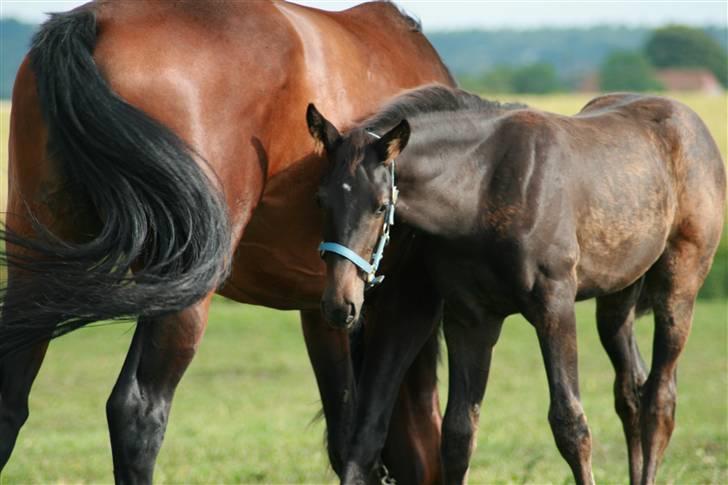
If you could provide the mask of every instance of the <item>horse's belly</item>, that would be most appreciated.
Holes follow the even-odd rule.
[[[256,304],[279,309],[303,309],[318,308],[324,287],[325,267],[318,254],[317,247],[321,237],[320,210],[316,207],[313,195],[319,179],[320,165],[313,163],[297,163],[287,171],[274,177],[267,185],[261,201],[256,208],[239,244],[234,257],[232,274],[220,293],[239,302]]]

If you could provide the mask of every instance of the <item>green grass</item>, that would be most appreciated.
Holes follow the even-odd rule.
[[[311,422],[319,407],[315,383],[307,360],[296,313],[271,311],[219,300],[214,304],[208,331],[200,351],[179,387],[155,477],[159,483],[254,482],[258,483],[333,482],[322,444],[323,422]],[[3,477],[4,483],[103,482],[111,481],[111,461],[103,406],[122,362],[131,334],[131,323],[83,330],[54,342],[31,395],[31,414]],[[496,352],[471,473],[471,483],[499,483],[510,482],[569,483],[569,469],[557,453],[546,419],[549,393],[534,331],[523,319],[514,316],[507,322]],[[700,302],[697,308],[693,331],[680,365],[677,427],[659,475],[661,483],[728,483],[728,430],[727,307],[725,302]],[[594,438],[594,473],[598,483],[627,483],[626,454],[620,424],[613,410],[612,393],[613,371],[598,341],[593,315],[594,304],[578,304],[580,361],[582,397]],[[649,358],[651,318],[640,320],[636,329],[645,359]],[[446,395],[446,370],[443,362],[441,394]]]

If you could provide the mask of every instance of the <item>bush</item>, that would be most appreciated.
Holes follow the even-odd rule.
[[[715,40],[702,30],[684,26],[669,26],[655,30],[645,45],[645,53],[655,67],[702,67],[712,71],[724,86],[728,85],[728,57],[725,50]]]
[[[654,70],[645,56],[638,52],[620,51],[615,51],[606,58],[600,69],[600,88],[604,91],[639,91],[658,90],[662,88],[661,84],[656,80]]]
[[[476,91],[492,93],[521,93],[542,94],[558,91],[561,87],[561,83],[553,66],[546,63],[538,63],[517,67],[513,67],[505,65],[499,65],[477,78],[468,77],[460,80],[464,88]]]
[[[513,88],[512,84],[514,72],[513,67],[500,65],[484,74],[481,78],[480,83],[481,88],[484,92],[495,93],[509,93],[513,92]]]
[[[518,68],[513,74],[511,84],[515,93],[523,93],[544,94],[558,91],[560,88],[559,80],[555,69],[551,64],[543,63],[537,63]]]

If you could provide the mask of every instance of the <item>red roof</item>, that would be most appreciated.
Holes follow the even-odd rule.
[[[700,91],[714,93],[721,93],[723,89],[720,83],[712,72],[706,69],[692,68],[670,68],[656,71],[656,77],[663,85],[666,90],[671,91]]]

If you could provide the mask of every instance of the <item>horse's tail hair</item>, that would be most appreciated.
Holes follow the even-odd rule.
[[[5,249],[0,252],[0,263],[10,269],[7,282],[0,290],[2,317],[0,324],[0,357],[69,332],[95,321],[159,316],[187,308],[218,287],[228,275],[231,252],[231,232],[224,198],[199,164],[204,163],[176,134],[115,94],[101,74],[93,56],[97,35],[96,14],[84,8],[50,17],[34,38],[28,60],[36,79],[40,106],[48,131],[47,154],[61,176],[65,193],[82,202],[94,220],[94,230],[84,240],[63,240],[29,214],[22,215],[31,221],[36,233],[30,237],[6,228],[0,232],[0,243],[5,242]],[[65,215],[63,227],[79,227]]]

